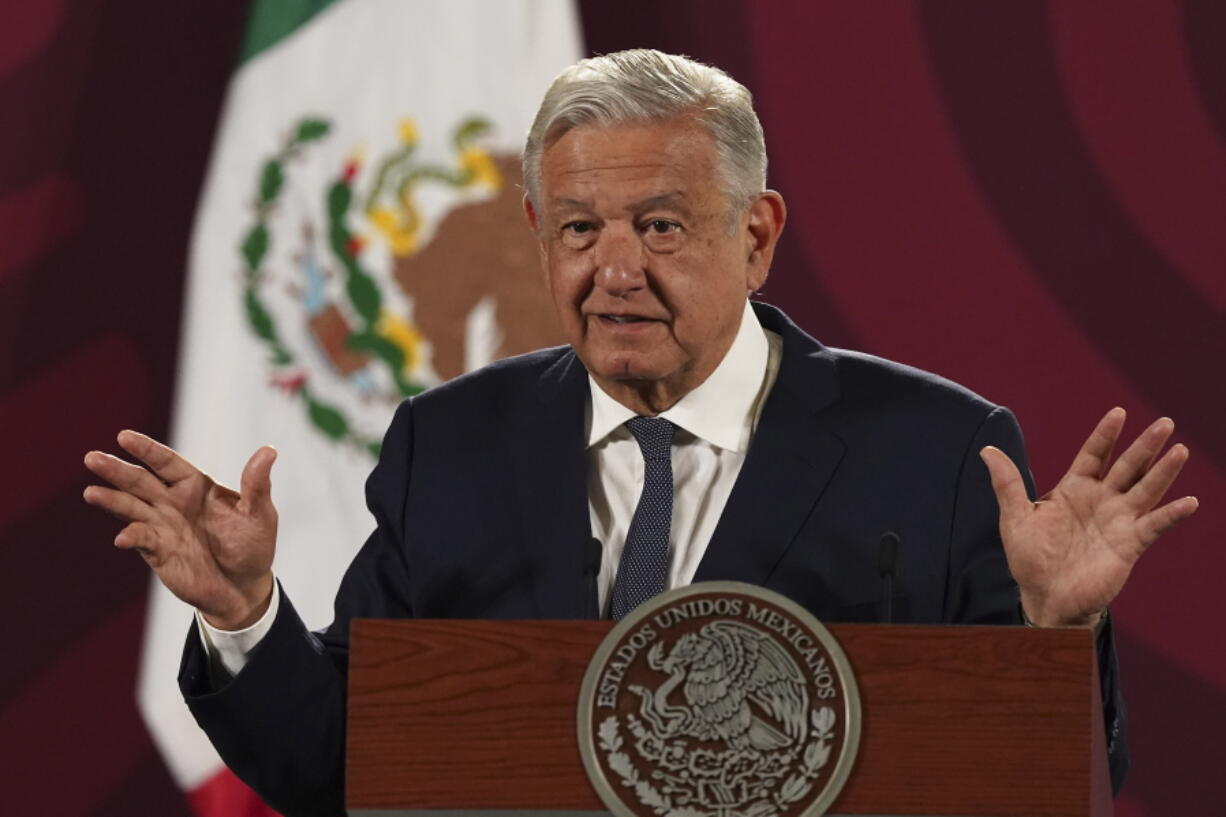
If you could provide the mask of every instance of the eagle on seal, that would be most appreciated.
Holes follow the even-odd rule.
[[[686,736],[705,741],[722,740],[735,749],[777,750],[804,742],[807,727],[808,695],[803,676],[796,663],[772,636],[740,623],[726,620],[707,623],[698,632],[682,635],[665,658],[663,642],[657,642],[646,658],[651,669],[671,676],[653,692],[637,685],[629,688],[641,697],[640,713],[662,739]],[[672,703],[667,698],[682,683],[685,706]]]

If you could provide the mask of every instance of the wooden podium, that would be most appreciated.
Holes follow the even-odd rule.
[[[848,656],[859,686],[863,711],[860,749],[849,780],[829,815],[971,815],[975,817],[1103,817],[1112,813],[1094,643],[1090,630],[879,625],[827,625]],[[590,657],[611,626],[611,622],[406,620],[360,620],[353,623],[350,664],[346,799],[350,815],[607,814],[587,779],[579,755],[575,726],[578,691]]]

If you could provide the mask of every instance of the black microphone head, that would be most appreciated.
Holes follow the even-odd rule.
[[[585,548],[584,557],[584,573],[587,575],[595,575],[599,573],[602,561],[603,553],[603,545],[597,538],[593,537],[588,540]]]
[[[887,531],[881,536],[879,547],[879,573],[882,577],[895,575],[898,549],[900,544],[900,537],[894,531]]]

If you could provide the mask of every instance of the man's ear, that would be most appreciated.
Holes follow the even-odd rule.
[[[751,292],[760,289],[766,281],[777,242],[786,222],[786,205],[782,196],[776,191],[768,190],[756,195],[747,208],[744,232],[747,263],[747,287]]]
[[[529,197],[525,194],[522,200],[522,205],[527,221],[537,240],[538,255],[542,271],[548,280],[548,266],[545,241],[541,231],[541,226],[538,212]]]
[[[524,194],[522,201],[522,206],[529,225],[533,232],[539,236],[539,222],[537,213],[535,207],[527,194]]]

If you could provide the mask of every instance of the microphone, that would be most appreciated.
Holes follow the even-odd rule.
[[[896,570],[897,555],[900,542],[899,536],[894,531],[887,531],[881,537],[879,547],[879,574],[882,580],[882,596],[880,606],[880,618],[882,623],[892,623],[892,613],[893,587]]]
[[[603,551],[602,543],[593,536],[585,545],[584,559],[585,595],[585,607],[587,616],[594,619],[600,619],[599,598],[597,583],[602,561]]]

